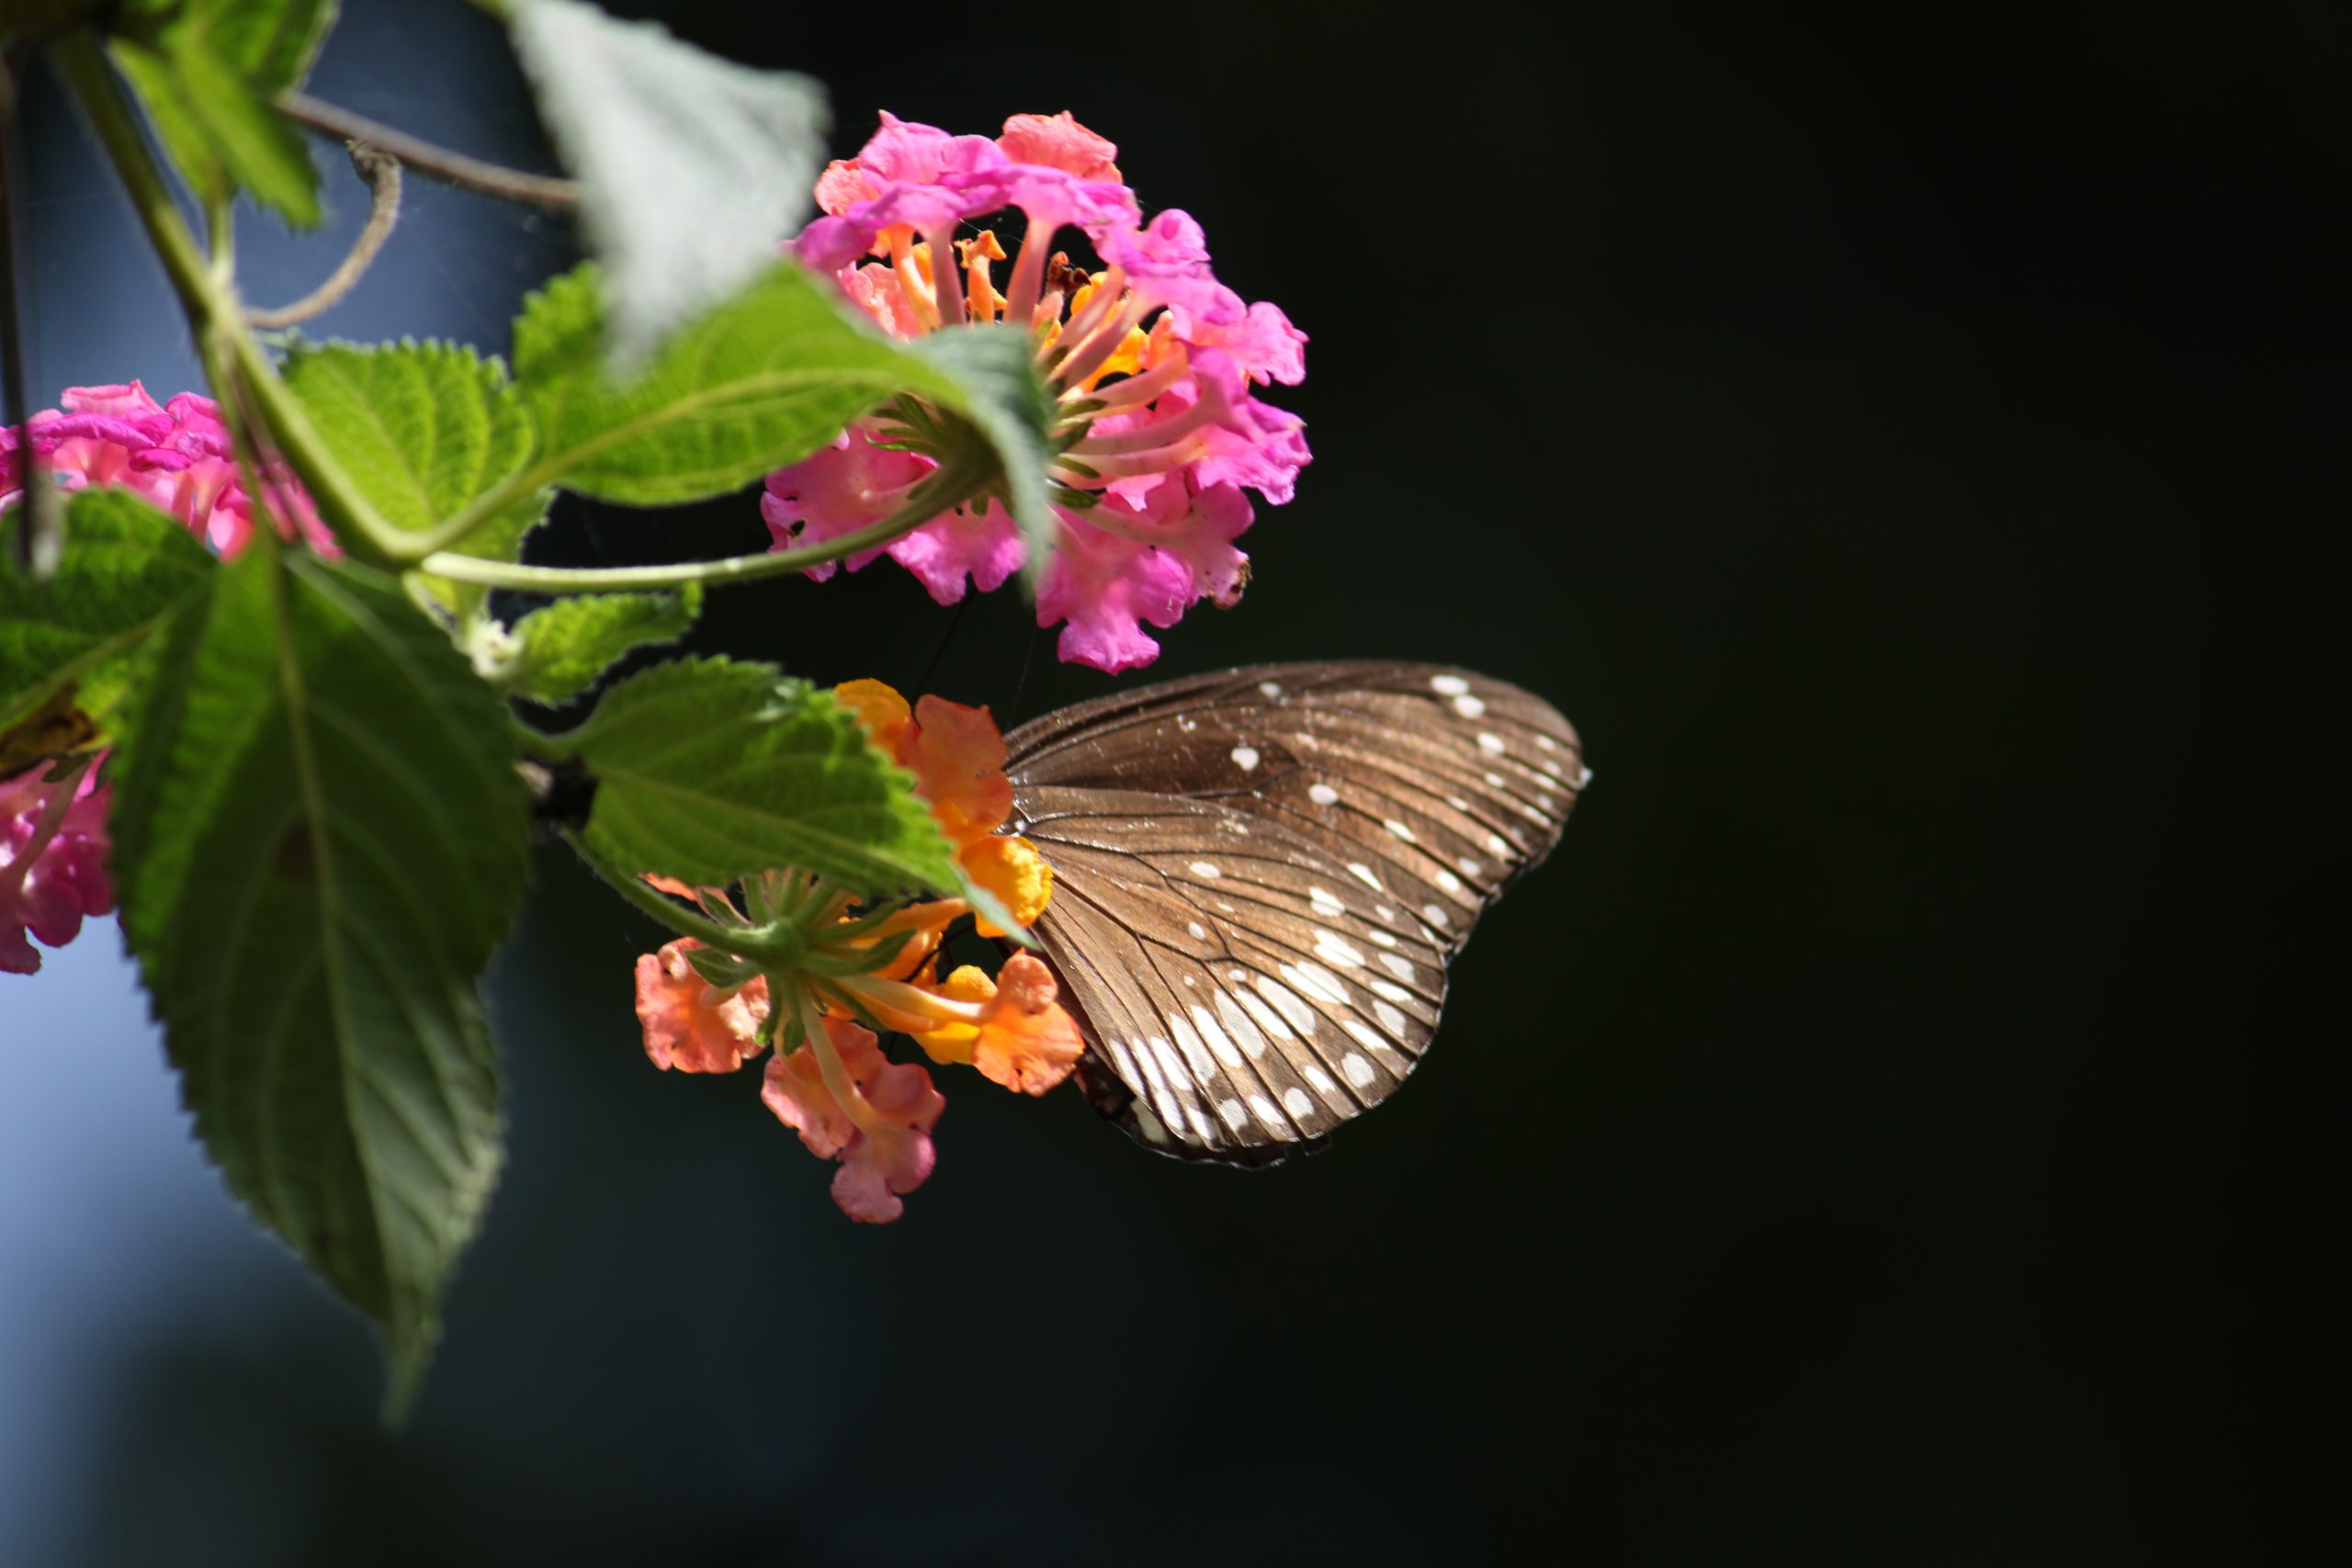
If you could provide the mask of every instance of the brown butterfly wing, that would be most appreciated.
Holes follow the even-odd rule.
[[[1259,1165],[1312,1145],[1394,1090],[1432,1039],[1446,989],[1445,965],[1490,901],[1551,851],[1587,775],[1575,733],[1556,710],[1521,690],[1469,671],[1432,665],[1354,661],[1250,667],[1153,685],[1057,711],[1007,736],[1018,829],[1036,842],[1056,872],[1056,897],[1035,931],[1090,1040],[1080,1078],[1091,1100],[1148,1146],[1185,1156]]]

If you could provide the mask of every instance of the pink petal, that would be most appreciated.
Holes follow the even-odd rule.
[[[1080,124],[1069,110],[1054,116],[1017,115],[1008,118],[997,144],[1012,162],[1054,167],[1086,180],[1117,182],[1122,178],[1115,164],[1116,147],[1111,141]]]

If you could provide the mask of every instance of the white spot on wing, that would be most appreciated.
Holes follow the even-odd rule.
[[[1215,1142],[1215,1130],[1206,1114],[1198,1104],[1188,1102],[1184,1108],[1188,1121],[1201,1142],[1207,1144]]]
[[[1164,1145],[1170,1141],[1170,1136],[1166,1127],[1147,1105],[1138,1100],[1132,1108],[1132,1113],[1138,1128],[1148,1142],[1156,1145]]]
[[[1462,875],[1465,877],[1476,878],[1482,874],[1484,868],[1481,863],[1470,857],[1462,857],[1456,863]]]
[[[1309,889],[1310,906],[1317,916],[1327,919],[1338,918],[1346,912],[1344,904],[1328,890],[1318,886],[1311,886]]]
[[[1291,1027],[1302,1035],[1312,1035],[1317,1021],[1317,1015],[1306,1003],[1286,987],[1268,977],[1261,976],[1256,981],[1256,989]]]
[[[1421,914],[1430,923],[1441,929],[1450,925],[1450,915],[1442,906],[1433,903],[1422,906]]]
[[[1406,1033],[1407,1017],[1400,1010],[1385,1001],[1374,1003],[1374,1013],[1381,1025],[1392,1037],[1402,1039]]]
[[[1394,948],[1398,941],[1394,934],[1385,930],[1374,928],[1367,932],[1373,942],[1384,947]]]
[[[1311,801],[1319,807],[1330,807],[1339,801],[1339,792],[1328,784],[1318,783],[1309,786],[1308,795]]]
[[[1315,1109],[1314,1102],[1305,1090],[1292,1086],[1284,1090],[1283,1098],[1283,1106],[1295,1118],[1303,1118],[1311,1114]]]
[[[1499,858],[1508,858],[1510,854],[1510,847],[1500,835],[1490,832],[1486,839],[1486,846],[1490,853]]]
[[[1238,1132],[1246,1122],[1248,1112],[1239,1098],[1227,1098],[1219,1101],[1216,1108],[1218,1115],[1235,1131]]]
[[[1282,964],[1282,973],[1301,991],[1318,999],[1343,1006],[1349,1003],[1349,995],[1343,985],[1330,971],[1317,964],[1303,961],[1295,964]]]
[[[1454,697],[1452,703],[1453,707],[1462,717],[1474,719],[1482,716],[1486,709],[1486,703],[1476,696],[1464,694]]]
[[[1408,844],[1419,842],[1409,827],[1394,819],[1385,819],[1383,825],[1391,835]]]
[[[1483,752],[1491,756],[1500,756],[1505,754],[1506,747],[1500,738],[1491,733],[1481,733],[1477,738],[1477,743]]]
[[[1320,1093],[1330,1094],[1337,1089],[1336,1082],[1319,1066],[1310,1063],[1303,1068],[1304,1075],[1311,1087]]]
[[[1296,1038],[1282,1015],[1253,993],[1246,991],[1233,993],[1250,1016],[1266,1035],[1276,1041],[1290,1042]],[[1271,981],[1260,981],[1261,986],[1272,985]],[[1299,1005],[1295,998],[1290,998],[1293,1005]]]
[[[1363,863],[1350,863],[1348,869],[1355,875],[1367,884],[1376,889],[1385,891],[1377,877],[1369,866]]]
[[[1250,1109],[1259,1121],[1272,1131],[1286,1132],[1288,1128],[1280,1111],[1272,1100],[1261,1095],[1249,1096]]]
[[[1320,958],[1342,967],[1362,967],[1365,961],[1363,952],[1335,933],[1318,929],[1315,953]]]
[[[1170,1085],[1181,1085],[1188,1082],[1188,1075],[1184,1062],[1170,1041],[1162,1037],[1153,1036],[1146,1043],[1149,1046],[1152,1055],[1158,1059]]]
[[[1260,761],[1260,754],[1256,749],[1246,745],[1233,747],[1230,756],[1234,763],[1244,772],[1253,771]]]
[[[1242,1064],[1242,1055],[1227,1032],[1208,1008],[1195,1002],[1190,1008],[1192,1021],[1219,1063],[1228,1069],[1238,1069]]]
[[[1374,980],[1367,983],[1374,994],[1395,1003],[1401,1003],[1408,999],[1409,994],[1399,987],[1385,981]]]
[[[1393,1049],[1390,1044],[1359,1019],[1351,1018],[1343,1021],[1347,1032],[1368,1049],[1377,1050]]]
[[[1410,960],[1398,953],[1385,953],[1379,955],[1381,964],[1400,980],[1409,982],[1415,978],[1416,967]]]
[[[1282,690],[1279,682],[1270,680],[1260,682],[1258,688],[1262,694],[1270,699],[1279,697]]]
[[[1459,878],[1452,872],[1442,869],[1435,873],[1434,880],[1441,889],[1450,894],[1459,893],[1463,886]]]
[[[1207,1048],[1187,1020],[1174,1013],[1169,1013],[1167,1021],[1180,1045],[1194,1079],[1204,1084],[1212,1082],[1219,1077],[1216,1066]]]
[[[1266,1041],[1249,1013],[1245,1012],[1231,994],[1220,991],[1216,998],[1216,1009],[1219,1017],[1250,1058],[1262,1057],[1267,1048]]]
[[[1448,696],[1457,696],[1466,694],[1469,689],[1467,681],[1458,675],[1440,674],[1430,678],[1430,686],[1439,694]]]
[[[1190,863],[1189,869],[1194,875],[1206,879],[1217,879],[1221,874],[1219,869],[1212,863],[1204,861],[1197,861]]]
[[[1361,1055],[1351,1052],[1341,1064],[1343,1073],[1351,1084],[1360,1088],[1368,1087],[1375,1080],[1377,1074],[1370,1062]]]

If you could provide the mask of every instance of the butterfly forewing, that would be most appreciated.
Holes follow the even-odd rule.
[[[1463,671],[1427,665],[1356,662],[1252,667],[1142,688],[1052,713],[1008,736],[1018,829],[1037,842],[1057,874],[1055,898],[1035,930],[1089,1034],[1081,1079],[1094,1103],[1148,1145],[1190,1156],[1259,1164],[1320,1137],[1394,1090],[1432,1037],[1444,995],[1446,964],[1488,901],[1551,850],[1586,774],[1574,732],[1551,706],[1512,686]]]

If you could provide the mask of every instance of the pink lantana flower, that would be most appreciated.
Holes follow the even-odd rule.
[[[175,517],[225,558],[234,556],[249,542],[254,525],[254,499],[246,492],[218,403],[197,393],[182,393],[159,406],[140,382],[126,385],[71,388],[62,396],[62,408],[34,414],[27,424],[31,448],[67,492],[91,486],[120,486]],[[273,465],[262,474],[271,511],[289,541],[299,534],[313,549],[332,557],[340,553],[306,493],[282,468]],[[14,502],[23,485],[17,428],[0,425],[0,508]]]
[[[0,784],[0,973],[32,974],[40,968],[41,957],[28,937],[59,948],[77,935],[85,918],[105,916],[113,909],[114,889],[107,865],[110,845],[106,820],[111,785],[97,784],[95,762],[52,783],[47,780],[52,765],[44,761]]]
[[[765,978],[757,975],[734,988],[715,988],[694,969],[686,955],[703,945],[693,939],[680,939],[665,945],[656,953],[641,955],[636,964],[636,1007],[648,1055],[657,1067],[698,1073],[729,1073],[764,1048],[757,1037],[771,1010]]]
[[[69,388],[59,408],[34,414],[23,428],[31,452],[64,491],[106,485],[127,489],[174,517],[224,558],[238,554],[252,539],[254,512],[217,403],[196,393],[181,393],[160,406],[137,380],[127,385]],[[55,947],[74,937],[85,917],[103,916],[113,908],[106,817],[111,787],[96,784],[96,763],[82,771],[72,789],[40,783],[52,765],[47,761],[0,784],[0,972],[33,974],[41,962],[25,934]],[[341,554],[309,498],[289,474],[274,465],[263,472],[270,511],[286,538],[300,536],[322,555]],[[23,492],[25,456],[18,426],[0,424],[0,510],[13,505]]]
[[[765,1072],[762,1099],[783,1123],[797,1131],[806,1148],[820,1157],[842,1161],[831,1189],[838,1206],[854,1220],[877,1224],[894,1221],[904,1212],[900,1195],[917,1189],[931,1173],[936,1156],[930,1134],[946,1103],[921,1066],[892,1063],[881,1053],[875,1033],[847,1020],[827,1015],[821,1029],[797,1051],[770,1057]]]
[[[856,159],[832,163],[816,185],[824,213],[794,244],[804,264],[834,276],[846,297],[894,336],[911,339],[944,325],[1001,323],[1036,334],[1039,365],[1057,397],[1053,508],[1058,529],[1038,596],[1039,625],[1061,623],[1060,657],[1114,673],[1151,662],[1160,649],[1141,626],[1170,626],[1199,599],[1231,605],[1247,581],[1247,558],[1233,543],[1254,518],[1248,489],[1272,503],[1286,502],[1309,456],[1298,418],[1259,400],[1257,389],[1303,380],[1305,335],[1272,303],[1250,303],[1214,278],[1201,226],[1182,211],[1163,210],[1148,222],[1114,163],[1116,147],[1069,116],[1013,116],[999,137],[956,136],[888,115]],[[891,448],[888,421],[869,416],[817,454],[770,475],[762,508],[777,549],[833,538],[892,514],[935,466],[929,457]],[[1025,546],[1001,504],[979,512],[960,505],[848,563],[854,570],[885,553],[913,572],[941,604],[998,587],[1025,562]],[[1000,293],[993,264],[1007,259],[992,228],[955,238],[991,213],[1020,212],[1025,234]],[[1053,245],[1065,229],[1078,230],[1103,266],[1079,270]]]

